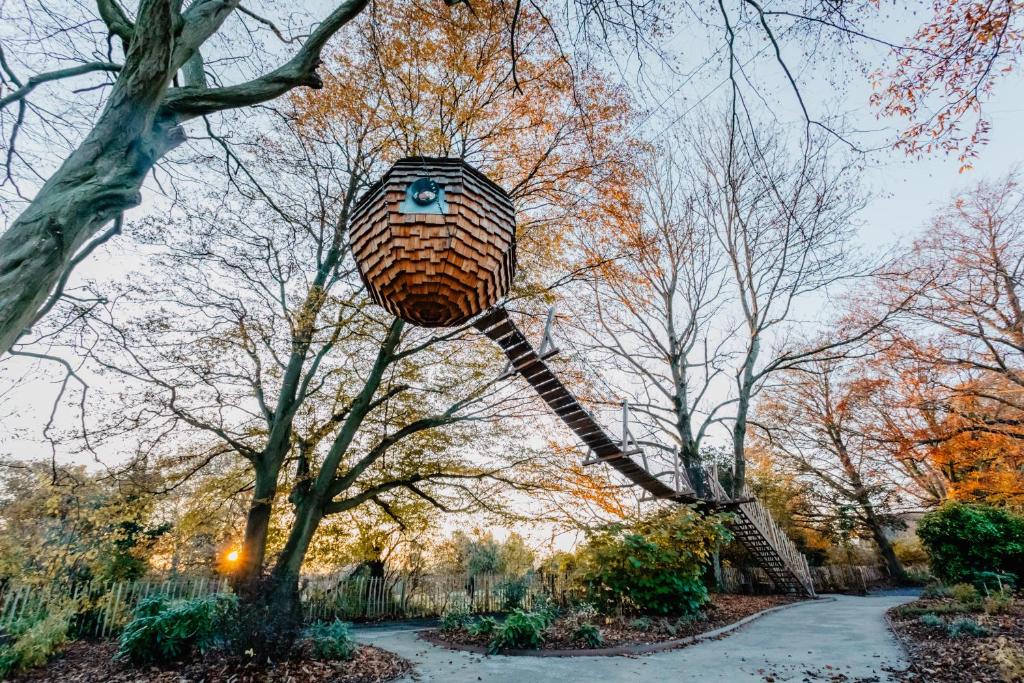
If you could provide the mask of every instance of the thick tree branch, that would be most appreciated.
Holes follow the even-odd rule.
[[[134,35],[135,28],[122,8],[117,0],[97,0],[97,4],[98,10],[102,19],[112,34],[117,36],[122,39],[125,47],[125,52]]]
[[[321,62],[321,52],[327,41],[341,28],[361,12],[369,0],[348,0],[343,3],[322,22],[304,43],[296,55],[282,66],[261,77],[241,84],[214,89],[192,88],[176,88],[169,91],[163,108],[166,113],[183,120],[228,109],[254,105],[273,99],[298,86],[305,86],[317,89],[324,85],[316,70]]]

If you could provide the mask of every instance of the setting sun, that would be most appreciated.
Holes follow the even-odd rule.
[[[227,554],[226,558],[228,562],[236,562],[239,557],[239,552],[236,550],[232,550]]]

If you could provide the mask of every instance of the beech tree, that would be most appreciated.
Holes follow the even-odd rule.
[[[228,86],[211,85],[203,59],[203,49],[220,30],[229,16],[240,10],[238,1],[200,0],[183,9],[180,0],[141,0],[132,17],[114,0],[98,1],[94,15],[107,27],[110,59],[35,74],[22,80],[4,59],[5,80],[16,88],[2,100],[4,107],[17,102],[20,120],[25,116],[29,93],[42,83],[100,71],[115,75],[101,112],[82,141],[40,188],[27,207],[0,236],[0,351],[6,351],[45,309],[46,301],[80,250],[87,255],[90,241],[112,221],[119,227],[121,213],[141,202],[140,187],[156,162],[186,139],[182,125],[193,118],[268,101],[298,86],[318,88],[322,83],[317,71],[326,42],[365,7],[368,0],[350,0],[339,4],[309,35],[290,59],[253,79]],[[112,55],[119,47],[124,63],[114,62]]]
[[[878,296],[885,306],[898,297],[912,297],[910,306],[892,331],[898,341],[889,358],[906,371],[919,371],[929,382],[921,385],[922,399],[964,418],[964,429],[1024,438],[1022,427],[1024,373],[1024,193],[1016,173],[1000,179],[982,183],[955,199],[932,220],[926,235],[915,242],[898,270],[878,282]]]
[[[906,302],[901,313],[887,325],[886,344],[864,369],[877,385],[874,402],[875,428],[879,443],[890,450],[892,463],[915,481],[924,505],[935,505],[952,496],[1004,503],[1015,500],[1019,491],[1021,454],[1024,447],[1024,402],[1020,399],[1024,376],[1024,317],[1019,300],[1024,293],[1024,202],[1017,174],[982,182],[956,197],[929,222],[927,230],[863,297],[870,306],[888,308],[897,300]]]
[[[0,16],[11,29],[0,42],[0,123],[7,146],[1,187],[11,188],[16,202],[4,202],[3,215],[10,220],[0,238],[0,354],[7,353],[15,342],[56,305],[74,266],[120,231],[123,212],[141,203],[143,183],[156,165],[187,139],[186,124],[201,119],[209,132],[209,116],[268,102],[296,88],[321,88],[318,66],[326,43],[369,5],[368,0],[341,1],[312,29],[285,27],[235,0],[140,0],[129,10],[117,0],[97,0],[96,4],[69,2],[54,10],[52,4],[25,0],[5,5]],[[774,62],[779,75],[790,84],[808,125],[842,136],[809,110],[800,92],[797,66],[782,58],[786,41],[842,48],[850,42],[866,41],[888,47],[894,64],[881,64],[874,78],[881,85],[875,101],[885,115],[908,117],[909,125],[900,141],[912,154],[933,149],[960,150],[966,162],[986,133],[981,104],[997,78],[1015,66],[1021,47],[1020,7],[1014,0],[978,4],[972,0],[934,3],[934,16],[919,26],[906,44],[888,42],[869,33],[881,7],[875,0],[769,6],[753,0],[737,0],[712,6],[690,1],[680,9],[662,0],[570,0],[564,3],[512,2],[505,40],[512,64],[508,77],[518,84],[518,56],[530,50],[530,39],[519,34],[522,16],[562,8],[579,33],[603,46],[658,47],[650,36],[663,36],[669,23],[691,15],[697,28],[720,38],[727,54],[728,74],[738,101],[754,57]],[[57,108],[38,102],[39,89],[60,88]],[[25,138],[44,151],[39,165],[27,159]],[[978,118],[972,134],[962,134],[960,123],[966,117]],[[273,35],[280,45],[267,50],[262,35]],[[752,44],[760,47],[749,56],[743,51]],[[774,49],[762,57],[764,41]]]

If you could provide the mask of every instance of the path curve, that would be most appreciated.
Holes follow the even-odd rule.
[[[529,683],[587,681],[601,682],[636,681],[708,682],[835,681],[882,683],[893,681],[884,669],[906,667],[905,655],[885,624],[884,613],[889,608],[913,599],[910,595],[881,595],[862,597],[840,596],[834,601],[813,601],[762,617],[719,640],[709,641],[678,650],[636,657],[606,658],[585,657],[575,658],[487,657],[433,646],[418,638],[414,630],[386,629],[360,629],[355,632],[359,640],[398,653],[413,662],[416,671],[402,681]]]

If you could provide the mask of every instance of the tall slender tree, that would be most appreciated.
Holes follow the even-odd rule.
[[[833,522],[841,516],[854,519],[857,527],[871,538],[892,577],[902,578],[904,570],[894,550],[888,534],[894,527],[892,512],[898,509],[900,491],[885,474],[888,461],[884,451],[864,428],[873,386],[851,374],[849,365],[833,359],[804,364],[797,370],[787,371],[781,381],[765,395],[757,410],[758,423],[768,438],[769,447],[785,469],[810,482],[811,495],[817,499],[820,508],[831,513]]]
[[[847,248],[855,215],[863,201],[854,181],[852,166],[834,161],[828,138],[805,138],[792,153],[783,139],[761,130],[717,125],[708,119],[687,132],[680,145],[640,174],[640,199],[631,210],[612,214],[599,231],[580,237],[589,262],[598,264],[580,310],[579,329],[596,356],[624,373],[616,393],[629,399],[638,415],[646,416],[651,433],[666,435],[687,468],[700,465],[700,444],[714,427],[725,425],[733,446],[735,496],[742,493],[749,414],[753,400],[772,374],[864,336],[872,325],[853,330],[842,340],[811,348],[792,326],[795,306],[862,272]]]

